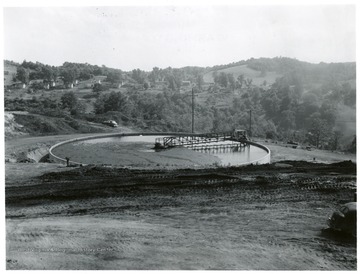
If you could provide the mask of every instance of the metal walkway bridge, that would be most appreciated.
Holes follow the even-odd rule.
[[[177,147],[182,146],[191,148],[195,150],[199,150],[228,148],[240,148],[250,145],[247,143],[248,139],[245,130],[237,130],[229,132],[214,133],[196,134],[191,134],[180,136],[171,136],[159,138],[156,138],[155,143],[155,148],[162,149]],[[235,143],[217,144],[213,144],[226,141],[232,141]]]

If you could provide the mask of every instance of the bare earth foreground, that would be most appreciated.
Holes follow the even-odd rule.
[[[314,150],[309,151],[270,144],[273,162],[286,159],[306,161],[290,161],[261,166],[226,168],[172,170],[168,168],[156,170],[142,170],[93,166],[69,168],[59,164],[39,163],[6,163],[6,231],[7,269],[222,269],[245,270],[355,270],[357,266],[356,249],[356,239],[326,230],[326,219],[338,205],[353,200],[356,187],[356,165],[348,160],[354,161],[355,156]],[[69,137],[62,136],[35,137],[6,141],[6,154],[11,158],[20,157],[26,148],[46,147]]]
[[[43,173],[55,168],[50,164],[6,164],[6,195],[7,269],[233,269],[237,270],[278,269],[307,270],[355,270],[357,265],[356,252],[356,241],[350,237],[322,230],[326,225],[326,219],[337,205],[352,200],[356,186],[356,165],[350,162],[326,165],[298,161],[271,165],[199,170],[171,170],[145,171],[91,166],[75,168],[57,168],[55,172]],[[35,167],[35,177],[22,176]]]

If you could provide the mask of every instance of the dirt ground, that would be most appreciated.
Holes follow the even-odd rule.
[[[326,230],[326,220],[336,207],[343,203],[353,200],[356,187],[356,165],[348,161],[329,165],[299,161],[289,161],[270,165],[196,170],[142,170],[119,169],[93,166],[70,168],[55,164],[32,164],[6,163],[6,255],[7,269],[149,269],[285,270],[353,270],[357,269],[356,240],[349,236]]]
[[[305,149],[307,148],[298,145],[296,149],[291,147],[293,146],[282,143],[269,143],[259,139],[259,142],[266,146],[270,149],[272,162],[291,160],[294,161],[299,161],[297,160],[319,163],[332,163],[340,161],[346,161],[350,160],[356,163],[356,155],[349,153],[337,151],[332,151],[324,150],[313,148],[310,150]]]
[[[29,159],[29,154],[45,148],[47,149],[47,154],[50,147],[60,142],[71,139],[84,137],[91,136],[103,135],[106,133],[90,133],[86,134],[68,134],[60,135],[38,136],[26,136],[14,138],[9,139],[5,141],[5,160],[8,162],[20,162],[24,160]],[[127,133],[131,132],[131,129],[124,127],[120,127],[113,129],[112,133]],[[44,153],[41,155],[44,156]]]

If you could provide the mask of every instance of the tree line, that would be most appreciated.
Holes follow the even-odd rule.
[[[114,83],[126,81],[148,88],[153,87],[160,83],[166,83],[167,88],[158,94],[146,93],[129,88],[126,92],[101,93],[101,85],[96,93],[96,99],[94,105],[95,115],[87,115],[82,111],[83,107],[74,93],[65,93],[56,108],[84,119],[96,120],[106,117],[131,125],[162,131],[191,131],[191,98],[177,92],[186,79],[200,88],[203,84],[202,76],[208,72],[212,72],[215,91],[221,88],[224,92],[208,94],[206,101],[195,105],[195,127],[197,132],[225,131],[237,128],[249,129],[249,112],[252,111],[252,135],[281,140],[293,140],[306,143],[316,147],[325,147],[331,149],[345,148],[344,141],[347,122],[353,122],[356,105],[356,88],[350,84],[355,78],[356,71],[354,63],[324,64],[312,64],[288,58],[259,58],[226,65],[227,66],[243,64],[265,73],[272,70],[281,71],[283,76],[277,79],[275,83],[268,87],[254,86],[251,79],[241,75],[236,78],[231,74],[220,71],[225,66],[218,66],[210,68],[188,67],[178,69],[169,67],[164,69],[156,67],[148,72],[137,69],[128,72],[86,64],[66,63],[59,67],[55,67],[24,61],[18,68],[18,77],[38,78],[49,79],[59,75],[68,81],[75,79],[89,79],[94,76],[101,75],[107,76],[107,81]],[[217,103],[230,97],[231,92],[236,90],[239,95],[234,97],[225,105],[219,107]],[[350,113],[350,118],[343,118],[341,113],[346,111]],[[41,107],[47,109],[48,102]]]

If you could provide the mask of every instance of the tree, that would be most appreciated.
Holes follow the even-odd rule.
[[[303,102],[299,104],[296,111],[296,122],[297,128],[309,128],[311,124],[306,124],[312,121],[307,118],[314,113],[319,111],[319,98],[315,93],[311,92],[306,92],[308,93],[303,94],[301,98]]]
[[[74,68],[63,68],[62,72],[61,70],[61,75],[66,86],[67,85],[72,84],[76,79],[78,76],[78,71]]]
[[[219,84],[219,75],[217,71],[213,71],[212,75],[213,77],[214,82],[215,84]]]
[[[178,89],[178,86],[175,80],[175,78],[172,74],[168,74],[170,75],[167,75],[166,79],[169,84],[169,88],[174,91]]]
[[[109,111],[120,111],[125,101],[125,97],[123,96],[121,92],[114,92],[114,91],[109,94],[104,106],[106,112]]]
[[[121,74],[120,72],[112,71],[108,73],[106,80],[107,81],[113,84],[115,83],[119,83],[120,82],[122,77],[121,78]]]
[[[336,116],[336,110],[337,112],[336,105],[335,105],[330,102],[326,100],[324,100],[320,108],[320,112],[321,116],[322,119],[326,120],[327,123],[332,126],[335,124]]]
[[[262,127],[265,133],[265,138],[269,139],[273,139],[276,138],[277,134],[277,130],[275,124],[271,121],[263,121],[264,125]]]
[[[204,84],[203,75],[199,74],[196,76],[196,84],[199,90],[202,90],[202,85]]]
[[[342,135],[343,134],[339,131],[334,131],[331,137],[331,149],[333,150],[337,150],[339,146],[339,141]]]
[[[214,132],[218,132],[223,130],[223,127],[226,123],[223,122],[227,119],[226,118],[223,113],[223,112],[215,108],[213,113],[214,113],[213,123],[212,130]]]
[[[267,117],[270,118],[276,117],[279,113],[280,107],[280,100],[277,95],[277,94],[274,90],[270,90],[266,92],[263,94],[261,101],[262,108],[263,108],[265,112]]]
[[[245,79],[243,74],[242,74],[238,76],[237,79],[237,83],[240,89],[242,88],[244,82],[244,78]]]
[[[48,81],[48,82],[56,79],[56,71],[54,70],[49,66],[43,66],[41,70],[42,78],[47,81]]]
[[[120,92],[115,92],[113,91],[109,94],[103,95],[98,98],[97,99],[94,104],[95,112],[98,114],[105,113],[109,111],[122,111],[126,106],[126,97]]]
[[[318,148],[324,144],[327,139],[330,135],[330,128],[326,121],[327,120],[321,119],[321,113],[317,112],[313,114],[308,118],[311,122],[311,126],[310,126],[307,138],[310,143],[310,144],[314,145]]]
[[[228,73],[227,75],[228,81],[229,84],[231,89],[234,90],[236,86],[236,82],[234,77],[232,73]]]
[[[252,83],[253,80],[251,78],[247,78],[245,81],[245,84],[248,89],[251,87]]]
[[[144,85],[143,85],[145,90],[146,90],[150,87],[149,86],[148,82],[145,82]]]
[[[102,91],[103,91],[103,86],[99,83],[95,83],[93,87],[93,92],[97,92],[98,93]]]
[[[356,105],[356,89],[350,87],[352,86],[348,83],[343,83],[341,87],[343,92],[343,97],[344,104],[352,107]]]
[[[295,125],[295,113],[291,110],[285,110],[281,112],[280,125],[283,129],[287,130],[292,129],[294,129]]]
[[[354,135],[353,139],[350,145],[349,145],[347,150],[352,153],[356,153],[356,135]]]
[[[132,73],[131,78],[137,82],[137,83],[142,84],[144,83],[145,79],[145,73],[139,69],[135,69],[131,71],[133,72]]]
[[[17,80],[22,82],[23,83],[27,84],[29,81],[29,74],[30,76],[29,70],[24,68],[21,66],[17,68],[17,72],[16,77]]]
[[[71,91],[72,92],[67,92],[63,95],[61,97],[61,104],[63,109],[67,109],[71,111],[76,108],[78,104],[78,100],[75,94]]]
[[[154,67],[150,73],[148,77],[150,82],[154,85],[157,80],[158,82],[160,75],[160,69],[158,67]]]
[[[94,103],[94,109],[96,114],[101,114],[106,112],[104,107],[105,103],[106,97],[105,95],[102,95],[98,97]]]
[[[228,85],[228,77],[226,73],[225,72],[221,72],[219,75],[219,83],[221,86],[226,88]]]

